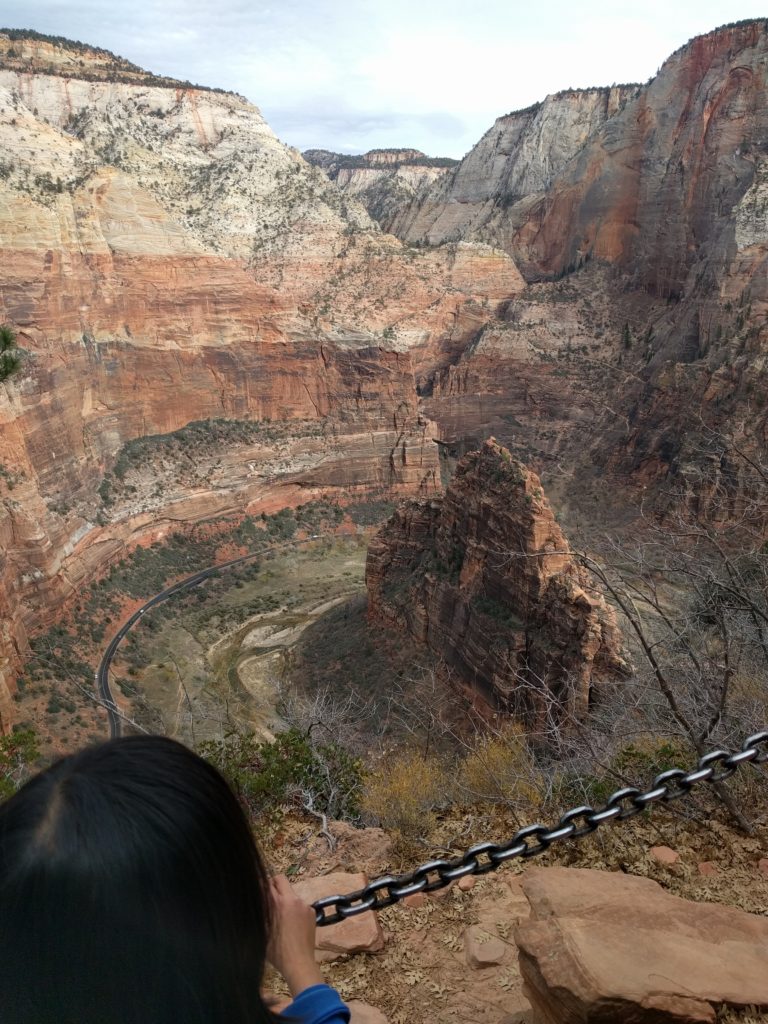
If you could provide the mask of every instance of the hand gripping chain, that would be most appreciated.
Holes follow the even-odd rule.
[[[526,859],[544,853],[555,841],[578,838],[592,833],[605,822],[630,818],[657,801],[670,802],[688,794],[694,785],[702,782],[717,783],[729,777],[744,763],[760,764],[768,760],[768,730],[748,737],[741,750],[734,753],[718,749],[701,757],[696,768],[689,772],[676,768],[660,773],[646,792],[633,787],[625,787],[613,793],[602,808],[596,810],[588,806],[580,806],[565,812],[554,827],[536,824],[521,828],[507,843],[482,842],[471,847],[461,856],[450,860],[438,859],[425,862],[408,874],[382,877],[351,893],[326,897],[313,903],[317,926],[329,925],[371,910],[383,909],[414,893],[435,891],[466,875],[480,875],[497,869],[501,864],[518,857]]]

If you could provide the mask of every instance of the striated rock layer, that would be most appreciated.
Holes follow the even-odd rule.
[[[460,461],[444,497],[404,504],[370,543],[366,572],[370,617],[408,631],[442,657],[460,678],[534,724],[567,723],[587,714],[593,685],[624,670],[615,615],[591,586],[586,572],[577,565],[535,475],[512,457],[492,439]]]
[[[346,194],[359,200],[371,216],[386,231],[390,231],[400,218],[402,211],[459,161],[446,158],[429,158],[417,149],[373,150],[359,156],[349,156],[324,150],[308,150],[303,155],[308,162],[323,169],[330,179]]]
[[[549,96],[542,102],[499,118],[456,168],[445,174],[428,189],[422,189],[390,224],[390,230],[409,241],[433,244],[471,238],[494,241],[507,247],[511,244],[510,225],[523,217],[532,199],[546,193],[555,179],[604,122],[612,118],[639,89],[635,84],[603,88],[567,91]]]
[[[448,364],[508,297],[526,287],[510,256],[488,246],[463,243],[416,255],[379,230],[363,209],[275,137],[256,107],[238,96],[155,77],[103,50],[37,38],[11,38],[0,33],[0,321],[14,325],[23,354],[22,370],[0,387],[0,609],[7,612],[0,630],[0,710],[6,705],[28,632],[49,621],[64,598],[140,536],[224,512],[296,503],[324,494],[427,493],[438,486],[434,428],[417,410],[416,378],[420,365]],[[98,487],[122,446],[133,438],[166,433],[207,417],[297,423],[297,434],[285,457],[223,452],[226,473],[213,472],[208,485],[178,486],[147,507],[102,507]]]
[[[767,21],[761,19],[716,30],[683,46],[647,85],[564,93],[500,119],[462,163],[429,182],[414,179],[421,155],[406,152],[370,154],[338,184],[277,139],[256,108],[241,97],[152,76],[104,51],[37,38],[0,38],[0,320],[13,323],[26,353],[22,372],[0,388],[0,603],[11,610],[0,638],[0,656],[15,661],[26,631],[49,619],[60,597],[153,525],[316,494],[388,488],[410,495],[435,487],[434,435],[458,454],[492,432],[591,519],[642,489],[647,506],[684,501],[692,512],[728,521],[750,512],[764,491],[768,406],[764,401],[768,320]],[[285,454],[228,452],[207,485],[173,488],[143,506],[99,507],[99,485],[125,442],[208,417],[274,419],[297,427]],[[370,178],[407,185],[408,200],[391,193],[385,221],[400,237],[384,234],[355,196],[367,197]]]
[[[679,48],[647,85],[563,94],[499,121],[457,167],[408,205],[394,225],[395,233],[411,242],[480,239],[511,253],[529,281],[542,281],[535,305],[550,307],[546,323],[531,323],[527,294],[512,301],[505,333],[492,329],[500,373],[488,371],[485,344],[471,344],[458,361],[459,375],[449,380],[450,367],[436,378],[430,412],[442,425],[445,439],[491,429],[503,435],[497,421],[506,411],[522,425],[514,440],[542,467],[555,446],[580,480],[597,471],[634,488],[668,492],[696,513],[729,520],[744,514],[764,486],[754,467],[765,463],[768,414],[764,401],[768,321],[768,222],[766,218],[766,147],[768,143],[768,22],[763,18],[720,28]],[[562,411],[573,396],[590,421],[586,435],[578,436],[555,414],[556,445],[544,440],[554,374],[564,376]],[[546,366],[562,326],[580,319],[559,366]],[[604,316],[589,315],[588,292],[612,309],[610,338]],[[523,379],[529,411],[540,420],[531,431],[517,414]],[[510,394],[511,409],[503,410],[504,395]]]

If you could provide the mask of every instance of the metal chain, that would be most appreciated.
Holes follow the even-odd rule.
[[[689,772],[676,768],[661,773],[654,780],[651,788],[644,792],[634,787],[625,787],[614,792],[602,807],[596,810],[589,806],[579,806],[564,813],[554,827],[536,824],[522,828],[506,843],[483,842],[472,846],[462,855],[451,860],[437,859],[424,863],[409,873],[379,878],[357,891],[343,895],[328,896],[313,903],[318,926],[330,925],[370,910],[381,910],[412,894],[438,890],[465,876],[484,874],[519,856],[525,859],[542,854],[554,843],[561,840],[579,838],[592,833],[604,822],[627,819],[643,811],[651,804],[660,801],[667,803],[689,794],[694,785],[702,782],[717,783],[727,779],[744,763],[760,764],[768,760],[768,730],[748,737],[740,751],[733,753],[723,750],[716,750],[701,757],[696,768]]]

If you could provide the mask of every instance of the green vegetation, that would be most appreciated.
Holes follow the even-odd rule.
[[[395,511],[395,503],[386,499],[374,499],[350,504],[344,510],[355,525],[366,527],[377,525],[388,519]]]
[[[84,590],[75,609],[76,619],[71,625],[58,624],[30,641],[34,657],[25,665],[28,678],[27,692],[32,696],[49,695],[47,711],[52,714],[77,711],[71,699],[92,693],[95,653],[118,626],[125,600],[147,599],[179,579],[222,561],[221,550],[258,551],[291,539],[299,529],[310,535],[334,528],[343,517],[343,509],[331,502],[319,501],[258,518],[250,517],[197,526],[185,534],[174,534],[147,547],[140,547],[111,567],[103,577]],[[154,634],[165,620],[178,614],[181,608],[192,608],[210,598],[220,602],[226,591],[242,585],[263,570],[258,558],[207,579],[205,584],[174,596],[171,601],[158,606],[142,618],[141,628]],[[121,648],[121,655],[128,664],[129,674],[144,662],[146,641],[137,629],[130,632]],[[237,610],[244,620],[250,615],[275,609],[278,602],[263,598],[253,605]]]
[[[37,736],[32,729],[25,728],[16,730],[9,734],[0,736],[0,801],[12,795],[26,779],[29,773],[30,767],[38,758],[39,754]]]
[[[274,741],[258,741],[253,734],[232,733],[220,741],[211,741],[201,745],[200,753],[225,776],[254,818],[278,816],[284,806],[309,809],[341,820],[356,820],[359,815],[359,804],[362,782],[362,763],[336,743],[315,743],[310,735],[293,728],[277,735]]]
[[[90,71],[85,67],[78,67],[76,74],[70,66],[65,70],[50,64],[46,69],[46,73],[63,77],[77,77],[86,80],[121,82],[171,88],[186,88],[232,95],[231,91],[191,83],[187,80],[183,81],[153,74],[106,49],[61,36],[41,33],[31,29],[0,28],[0,32],[14,42],[28,40],[47,43],[67,51],[84,55],[94,54],[107,59],[108,63],[97,66],[96,72]],[[17,51],[11,48],[6,55],[11,58],[19,57]]]
[[[21,362],[16,343],[16,337],[12,328],[8,325],[4,325],[0,327],[0,382],[5,381],[20,368]]]
[[[0,480],[4,480],[8,490],[13,490],[16,485],[24,479],[24,474],[19,471],[14,471],[10,469],[4,464],[0,462]]]
[[[91,44],[87,44],[61,36],[42,33],[31,29],[0,28],[0,34],[7,36],[12,41],[18,41],[29,40],[49,43],[67,51],[84,53],[91,52],[110,59],[119,64],[127,70],[141,72],[141,68],[116,55],[110,51]]]

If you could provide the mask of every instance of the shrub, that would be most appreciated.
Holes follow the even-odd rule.
[[[435,823],[433,810],[450,796],[448,774],[438,759],[425,757],[415,752],[406,752],[383,764],[379,770],[366,777],[361,803],[364,811],[386,828],[396,830],[405,838],[413,838],[427,834]]]
[[[477,737],[472,748],[462,762],[458,775],[458,791],[467,802],[479,801],[505,804],[515,808],[528,809],[537,808],[541,803],[543,787],[541,776],[536,766],[523,729],[519,724],[508,724],[500,734],[485,735]]]
[[[595,805],[604,803],[614,791],[625,785],[647,787],[658,774],[674,767],[684,767],[693,764],[696,758],[690,747],[681,738],[647,734],[620,748],[613,756],[601,774],[583,774],[566,769],[559,778],[553,788],[553,800],[562,806],[585,802]]]
[[[30,764],[37,760],[39,754],[36,733],[30,728],[20,728],[14,730],[10,735],[0,736],[0,800],[12,795],[25,780],[28,773]]]
[[[0,382],[4,381],[19,369],[20,365],[20,359],[16,345],[15,334],[10,326],[5,325],[0,328]]]
[[[358,817],[361,782],[361,764],[337,743],[317,744],[296,728],[277,735],[274,741],[258,740],[253,733],[233,733],[218,741],[211,741],[201,745],[200,754],[223,773],[254,817],[275,812],[285,805],[305,806],[308,798],[313,809],[335,818],[354,819]]]

